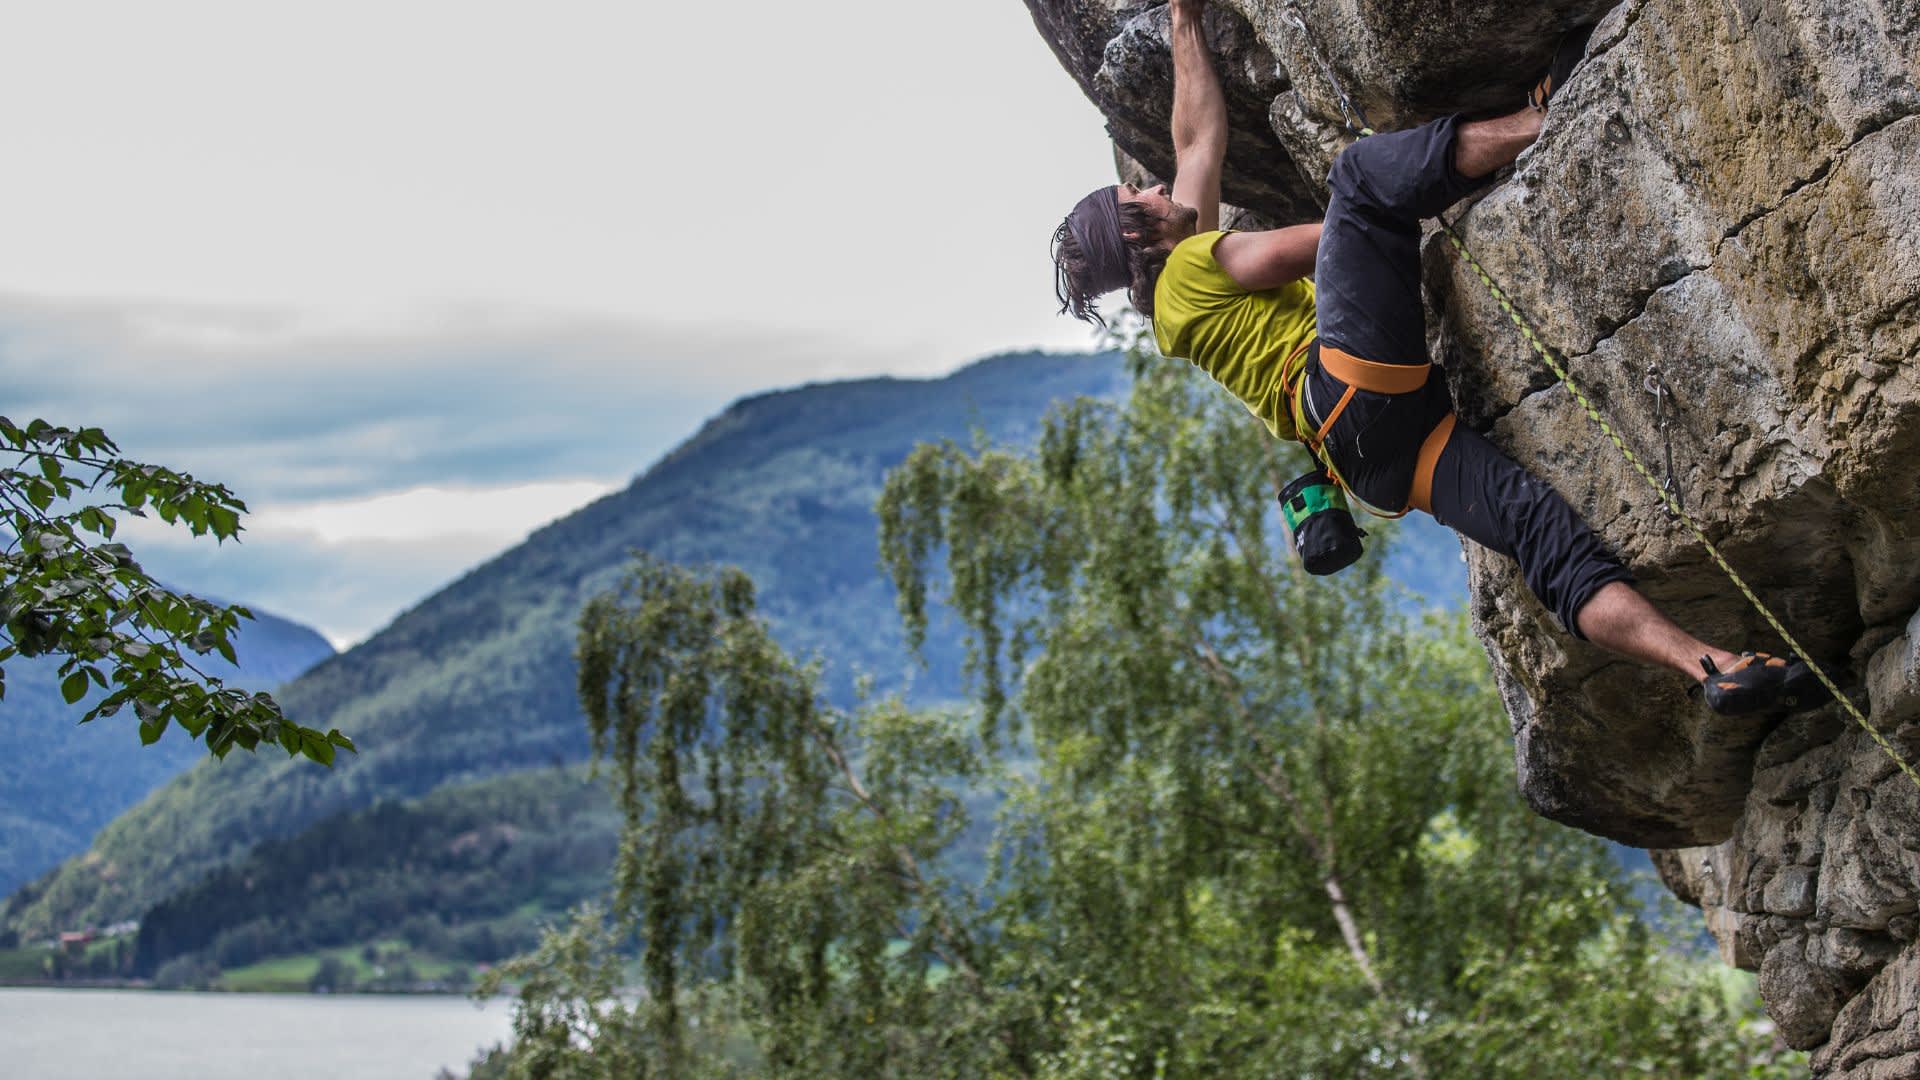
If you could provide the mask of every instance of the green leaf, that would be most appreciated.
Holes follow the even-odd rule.
[[[167,717],[162,716],[157,719],[141,723],[139,730],[141,740],[143,745],[151,745],[159,739],[168,725]]]
[[[301,735],[302,748],[306,756],[325,765],[332,766],[335,752],[334,746],[324,737],[313,731],[303,731]]]
[[[89,682],[85,671],[75,671],[64,679],[62,683],[62,694],[67,704],[77,703],[86,694]]]
[[[118,713],[130,696],[128,690],[122,689],[116,691],[109,695],[91,710],[87,718],[110,717]]]
[[[240,530],[238,514],[231,510],[218,506],[211,508],[209,515],[213,531],[218,538],[225,539],[235,537]]]

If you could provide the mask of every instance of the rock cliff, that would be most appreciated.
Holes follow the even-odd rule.
[[[1542,137],[1507,178],[1447,217],[1639,455],[1664,472],[1669,443],[1674,480],[1708,535],[1907,760],[1920,758],[1920,226],[1920,0],[1215,0],[1206,17],[1234,128],[1224,186],[1229,201],[1272,225],[1318,217],[1326,165],[1348,140],[1342,107],[1385,130],[1441,114],[1517,107],[1566,26],[1599,19],[1586,62],[1555,100]],[[1675,893],[1701,907],[1729,962],[1754,971],[1784,1039],[1815,1054],[1816,1073],[1847,1078],[1920,1077],[1920,791],[1838,706],[1782,722],[1717,720],[1670,674],[1637,668],[1566,637],[1527,593],[1510,562],[1469,547],[1475,616],[1513,723],[1519,785],[1542,815],[1649,849]],[[1425,253],[1433,353],[1445,366],[1461,416],[1559,488],[1616,547],[1654,599],[1710,641],[1780,651],[1782,644],[1542,367],[1450,244],[1431,236]],[[1108,120],[1123,171],[1169,176],[1171,79],[1164,7],[1121,0],[1027,0],[1039,29]],[[1649,380],[1670,390],[1663,434]]]

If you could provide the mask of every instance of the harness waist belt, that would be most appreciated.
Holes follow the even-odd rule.
[[[1430,361],[1414,364],[1388,364],[1362,359],[1321,343],[1318,348],[1318,358],[1325,371],[1350,387],[1376,393],[1399,394],[1417,391],[1425,385],[1432,369]]]
[[[1325,465],[1330,476],[1343,489],[1351,490],[1323,448],[1326,438],[1357,390],[1386,394],[1403,394],[1418,391],[1425,385],[1433,369],[1430,361],[1417,364],[1387,364],[1358,358],[1313,339],[1309,365],[1315,357],[1328,374],[1347,385],[1344,392],[1315,429],[1311,428],[1312,412],[1307,402],[1309,381],[1304,370],[1298,384],[1289,388],[1301,441]],[[1396,513],[1376,509],[1360,498],[1359,505],[1379,516],[1398,517],[1415,508],[1431,513],[1432,487],[1435,468],[1453,430],[1455,418],[1450,412],[1428,433],[1419,450],[1408,505]]]

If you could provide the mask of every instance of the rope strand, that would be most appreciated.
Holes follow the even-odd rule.
[[[1585,413],[1609,439],[1675,519],[1679,520],[1702,546],[1705,551],[1799,659],[1806,663],[1822,684],[1916,787],[1920,789],[1920,775],[1894,748],[1799,643],[1722,554],[1693,517],[1630,448],[1572,378],[1567,369],[1520,314],[1497,283],[1473,255],[1453,226],[1442,222],[1441,229],[1466,264],[1473,270],[1534,353],[1540,357]]]

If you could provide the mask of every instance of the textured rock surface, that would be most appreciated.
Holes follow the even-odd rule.
[[[1901,754],[1920,758],[1920,216],[1920,0],[1629,0],[1624,4],[1471,0],[1215,0],[1207,20],[1233,110],[1227,197],[1278,223],[1316,217],[1325,165],[1342,143],[1340,87],[1378,128],[1516,102],[1567,23],[1604,14],[1586,63],[1557,99],[1544,134],[1507,180],[1449,218],[1638,454],[1659,472],[1665,455],[1646,381],[1650,365],[1674,392],[1671,438],[1676,480],[1709,536],[1814,655],[1842,673],[1853,697]],[[1816,1072],[1857,1078],[1920,1076],[1920,789],[1837,707],[1781,724],[1714,720],[1672,675],[1619,662],[1558,632],[1505,560],[1470,550],[1476,619],[1514,726],[1519,784],[1540,813],[1628,843],[1657,849],[1667,883],[1702,909],[1729,962],[1756,971],[1778,1028],[1795,1046],[1817,1047]],[[1435,354],[1446,366],[1462,416],[1554,484],[1615,544],[1652,596],[1703,637],[1779,651],[1777,638],[1534,359],[1470,270],[1437,238],[1426,249]],[[1161,8],[1113,0],[1028,0],[1063,63],[1106,113],[1123,154],[1163,177],[1171,165],[1165,130],[1171,90]]]

